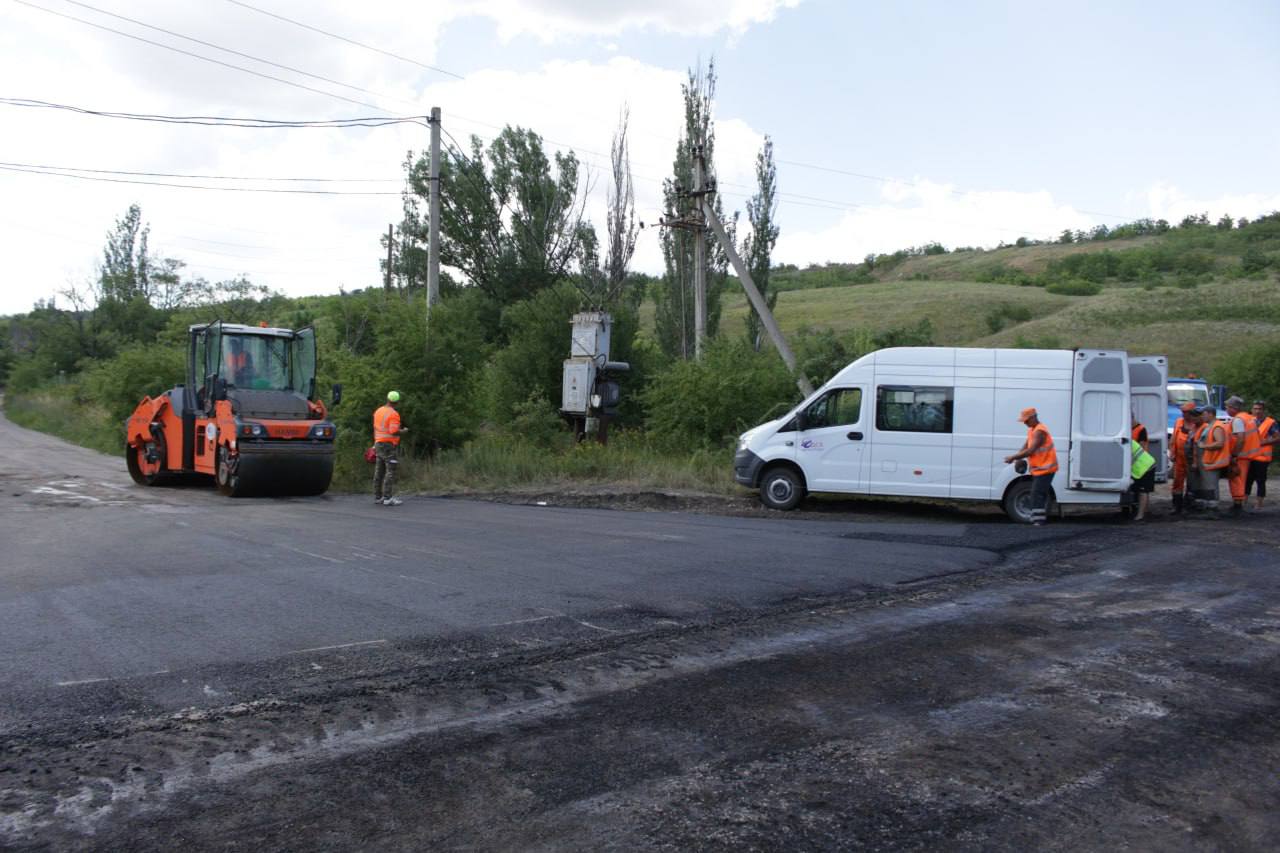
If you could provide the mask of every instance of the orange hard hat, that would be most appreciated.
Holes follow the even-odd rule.
[[[1037,410],[1033,407],[1029,407],[1022,410],[1018,416],[1018,420],[1023,423],[1027,421],[1031,418],[1037,416]]]

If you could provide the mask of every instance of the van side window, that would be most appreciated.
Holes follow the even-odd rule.
[[[810,404],[805,411],[805,429],[816,429],[828,427],[856,425],[860,419],[862,389],[858,388],[832,389],[819,399]]]
[[[953,421],[953,389],[944,387],[901,386],[877,386],[876,428],[880,431],[897,431],[939,433],[951,433]]]

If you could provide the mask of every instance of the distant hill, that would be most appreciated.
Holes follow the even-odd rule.
[[[771,274],[771,286],[780,291],[776,314],[784,332],[806,328],[879,333],[929,320],[937,345],[1108,347],[1169,355],[1173,372],[1209,374],[1226,354],[1258,342],[1280,343],[1280,215],[1273,214],[1243,226],[1192,219],[1156,234],[949,252],[936,246],[879,256],[861,264],[816,265],[805,269],[778,267]],[[725,295],[721,331],[732,334],[741,329],[748,307],[740,289],[733,283]]]

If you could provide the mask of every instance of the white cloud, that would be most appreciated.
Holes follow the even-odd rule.
[[[651,30],[684,35],[709,35],[725,30],[737,35],[754,25],[772,21],[779,10],[798,6],[801,0],[610,0],[485,0],[481,2],[459,4],[469,14],[491,19],[497,26],[500,37],[505,41],[526,33],[546,40],[575,35],[615,35],[631,30]]]
[[[881,190],[882,202],[844,210],[836,222],[814,230],[789,231],[784,220],[789,205],[800,206],[822,202],[782,196],[778,215],[782,230],[775,253],[776,262],[798,264],[859,261],[869,253],[881,253],[937,241],[950,248],[958,246],[994,246],[1001,242],[1013,243],[1020,235],[1035,239],[1051,239],[1064,229],[1089,229],[1096,223],[1093,217],[1055,200],[1049,192],[972,191],[958,192],[949,185],[918,178],[886,183]]]
[[[1280,211],[1280,193],[1253,193],[1220,195],[1212,198],[1200,198],[1189,196],[1177,187],[1165,182],[1158,182],[1147,189],[1144,195],[1151,219],[1164,219],[1175,224],[1187,216],[1207,213],[1213,222],[1225,215],[1229,215],[1236,219],[1243,217],[1253,218],[1259,215]]]

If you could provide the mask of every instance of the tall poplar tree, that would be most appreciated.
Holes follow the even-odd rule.
[[[662,237],[665,273],[655,293],[656,310],[655,321],[659,344],[668,355],[688,360],[694,355],[694,236],[688,229],[665,228]],[[685,122],[676,150],[672,177],[664,180],[664,199],[667,212],[677,217],[687,217],[697,209],[694,200],[685,196],[694,186],[693,148],[699,144],[703,147],[708,181],[714,177],[714,130],[712,121],[716,76],[713,58],[704,72],[701,66],[688,72],[688,81],[682,86]],[[728,258],[709,229],[705,256],[707,317],[706,332],[708,338],[714,337],[718,329],[721,310],[721,293],[727,280]],[[718,194],[712,202],[717,215],[725,221]],[[730,239],[734,239],[735,222],[724,223]]]
[[[779,235],[779,230],[775,220],[777,206],[776,195],[776,169],[771,138],[766,135],[763,146],[757,157],[756,166],[757,193],[747,202],[747,215],[751,228],[743,243],[742,255],[756,287],[765,298],[770,312],[776,305],[778,293],[769,291],[769,277],[771,265],[771,254]],[[756,311],[748,311],[745,319],[748,338],[755,350],[759,351],[763,341],[763,325]]]

